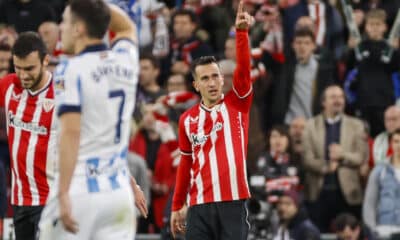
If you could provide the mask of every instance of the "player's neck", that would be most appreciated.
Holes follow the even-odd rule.
[[[76,42],[75,48],[74,50],[75,54],[79,54],[81,52],[86,48],[89,46],[94,45],[101,44],[103,43],[102,39],[88,38],[83,38],[85,39],[81,39]]]

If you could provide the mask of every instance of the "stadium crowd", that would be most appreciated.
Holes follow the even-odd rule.
[[[250,31],[252,65],[251,76],[253,82],[254,98],[250,111],[250,117],[247,162],[249,183],[253,197],[276,207],[279,219],[274,229],[277,239],[290,239],[283,236],[287,233],[293,239],[320,239],[320,233],[337,233],[339,240],[374,239],[374,235],[384,237],[400,231],[400,101],[400,56],[399,52],[400,18],[396,19],[400,6],[399,0],[245,0],[245,8],[255,19]],[[224,93],[231,89],[236,62],[234,21],[239,0],[135,0],[108,0],[122,7],[137,24],[140,45],[139,82],[129,148],[128,161],[131,172],[147,196],[150,211],[148,219],[138,216],[138,233],[160,233],[163,239],[171,239],[169,221],[179,159],[178,140],[178,123],[180,115],[201,100],[192,85],[191,62],[201,56],[213,55],[217,58],[224,78]],[[35,31],[40,34],[51,57],[48,68],[52,71],[61,60],[68,57],[61,49],[59,24],[65,4],[64,0],[0,0],[0,78],[14,71],[11,50],[19,32]],[[6,114],[2,108],[0,114],[0,237],[1,233],[1,219],[13,215],[10,205],[10,163],[7,139]],[[351,7],[355,27],[360,33],[360,39],[351,28],[345,13]],[[103,41],[110,42],[114,32],[109,32]]]

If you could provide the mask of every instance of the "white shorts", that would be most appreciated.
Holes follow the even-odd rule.
[[[59,216],[59,209],[58,198],[53,198],[49,200],[43,211],[39,225],[39,240],[112,240],[116,239],[121,240],[134,240],[136,224],[134,201],[133,194],[130,188],[125,187],[114,191],[83,194],[75,195],[71,195],[72,215],[75,220],[78,224],[79,231],[75,234],[70,233],[65,230]]]

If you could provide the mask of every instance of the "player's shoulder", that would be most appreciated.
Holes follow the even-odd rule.
[[[14,72],[13,74],[9,74],[0,79],[0,85],[2,88],[6,88],[12,85],[20,86],[20,80],[19,82],[18,77]]]
[[[183,113],[182,114],[180,117],[180,121],[184,121],[189,118],[190,119],[196,119],[194,118],[198,117],[200,105],[200,103],[198,103],[188,109]]]
[[[138,47],[138,46],[135,42],[128,38],[120,38],[115,40],[114,40],[111,45],[110,48],[112,51],[121,52],[127,51],[129,49],[137,49]]]

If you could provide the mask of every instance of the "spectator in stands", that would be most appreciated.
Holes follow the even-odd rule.
[[[6,119],[4,108],[0,108],[0,226],[2,220],[5,216],[8,204],[7,199],[7,173],[6,169],[10,168],[9,167],[9,156],[7,136]],[[0,43],[0,79],[2,78],[11,72],[11,59],[12,55],[10,46],[6,44]]]
[[[169,73],[181,73],[187,75],[190,71],[190,65],[193,60],[201,56],[208,55],[212,55],[212,50],[206,43],[202,42],[199,38],[195,36],[195,32],[198,26],[198,20],[196,15],[192,10],[181,9],[176,11],[172,18],[173,40],[172,38],[170,53],[166,60],[165,67],[167,67],[165,72],[168,76]]]
[[[12,71],[11,56],[12,58],[11,48],[8,44],[0,43],[0,78],[2,78],[6,75]]]
[[[389,139],[393,150],[393,154],[390,161],[380,164],[375,167],[370,175],[363,204],[363,220],[372,230],[377,232],[382,237],[386,236],[394,232],[400,232],[400,171],[400,129],[397,129],[391,133]]]
[[[133,135],[135,135],[137,128],[140,128],[141,122],[143,117],[142,112],[144,105],[151,103],[155,103],[157,99],[166,94],[165,90],[161,88],[157,81],[159,77],[160,73],[160,62],[153,56],[146,53],[140,54],[140,59],[139,63],[140,67],[139,78],[139,86],[136,99],[136,105],[134,113],[134,125],[132,131]]]
[[[385,41],[384,36],[387,29],[385,11],[380,9],[373,9],[366,16],[366,25],[365,27],[367,38],[359,43],[355,38],[350,37],[349,42],[350,50],[347,57],[347,65],[348,73],[345,84],[346,94],[350,104],[359,114],[359,116],[367,121],[371,127],[371,136],[374,137],[384,130],[383,118],[385,109],[389,106],[394,104],[396,96],[392,75],[400,69],[400,58],[398,50],[394,49]]]
[[[130,151],[134,152],[146,160],[148,176],[151,181],[150,187],[151,193],[151,206],[149,210],[149,216],[148,220],[141,219],[139,225],[139,231],[147,233],[150,232],[158,232],[164,226],[163,217],[168,198],[172,191],[175,181],[176,168],[179,162],[177,147],[178,145],[176,136],[171,125],[169,124],[166,116],[161,116],[155,109],[153,104],[148,104],[143,107],[144,112],[141,128],[131,140],[130,145]]]
[[[360,11],[365,15],[364,13],[368,13],[370,10],[375,9],[382,9],[387,13],[388,17],[386,23],[387,21],[388,26],[392,25],[394,21],[399,8],[400,8],[400,2],[396,0],[365,0],[363,1],[353,1],[354,7],[353,5],[353,9],[356,11]]]
[[[302,138],[306,122],[306,118],[299,116],[301,117],[298,117],[294,118],[290,124],[289,132],[292,146],[293,150],[294,155],[299,155],[300,159],[303,152],[302,142]]]
[[[360,182],[359,167],[366,158],[367,154],[367,144],[364,137],[364,127],[361,121],[344,114],[345,99],[343,90],[339,86],[331,85],[326,88],[322,96],[322,104],[324,111],[320,114],[308,121],[304,131],[303,140],[304,157],[303,162],[305,174],[305,197],[308,202],[308,208],[311,218],[317,225],[322,232],[330,232],[332,220],[341,212],[350,212],[359,216],[359,208],[362,201],[362,190]]]
[[[337,238],[337,240],[375,240],[376,238],[372,233],[367,226],[362,225],[354,216],[348,213],[342,213],[336,217],[334,224],[334,227]]]
[[[344,41],[343,36],[344,26],[343,21],[338,10],[325,1],[321,0],[300,0],[299,3],[291,7],[284,9],[283,14],[283,21],[285,41],[285,46],[289,46],[293,40],[295,35],[294,33],[295,27],[294,27],[298,19],[303,16],[310,16],[314,23],[316,23],[315,28],[315,41],[318,46],[324,46],[331,50],[337,58],[341,57]]]
[[[282,125],[277,125],[272,127],[267,138],[267,150],[259,155],[257,161],[257,171],[266,178],[266,186],[268,195],[268,199],[271,203],[276,201],[277,195],[275,193],[291,189],[299,190],[297,189],[299,182],[299,164],[292,159],[292,147],[288,130],[286,126]],[[263,191],[265,191],[265,187],[264,185]]]
[[[310,220],[302,207],[302,203],[299,194],[295,191],[291,190],[283,193],[283,194],[279,199],[277,207],[280,220],[280,224],[277,232],[273,240],[284,240],[288,239],[299,240],[320,240],[320,232],[318,229]]]
[[[400,128],[400,107],[395,105],[389,106],[386,110],[384,114],[384,119],[385,131],[381,132],[374,140],[373,147],[373,161],[374,165],[387,162],[391,159],[390,158],[389,135],[395,130]]]
[[[283,123],[289,124],[296,117],[301,116],[307,119],[320,112],[320,97],[324,88],[328,85],[335,82],[334,76],[335,66],[330,62],[321,61],[313,54],[316,47],[314,33],[309,28],[304,28],[296,31],[292,46],[295,53],[295,57],[287,56],[284,64],[277,63],[269,53],[264,54],[263,61],[267,67],[268,72],[274,75],[270,92],[273,97],[269,105],[270,116],[268,120],[271,125]]]
[[[39,25],[38,32],[41,37],[46,45],[50,57],[57,57],[61,54],[62,54],[60,38],[60,30],[59,25],[55,22],[50,21],[46,21]]]
[[[3,3],[0,7],[0,23],[9,25],[14,26],[17,32],[19,33],[27,31],[37,31],[40,24],[46,21],[56,21],[55,11],[48,5],[39,0],[16,0],[14,1],[7,1]]]
[[[0,42],[1,44],[5,44],[11,47],[13,46],[16,40],[18,35],[16,32],[14,27],[4,24],[0,23]]]

